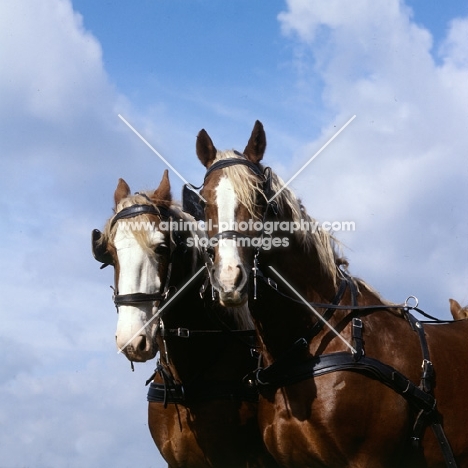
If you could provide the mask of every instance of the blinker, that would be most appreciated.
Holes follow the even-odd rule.
[[[113,264],[113,259],[110,253],[108,252],[106,243],[102,243],[101,241],[103,234],[100,230],[94,229],[92,232],[92,252],[94,257],[98,262],[102,263],[101,269]]]
[[[203,206],[201,197],[194,190],[190,188],[188,184],[183,185],[182,198],[182,207],[183,211],[191,215],[195,220],[200,221],[204,221],[205,219],[204,206]]]

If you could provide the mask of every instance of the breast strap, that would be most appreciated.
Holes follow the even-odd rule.
[[[202,386],[201,384],[184,385],[173,383],[161,383],[151,382],[148,391],[147,398],[148,402],[155,402],[167,404],[180,404],[185,405],[207,401],[220,400],[228,400],[254,402],[258,402],[258,389],[255,387],[250,387],[238,381],[204,381]]]
[[[333,372],[342,371],[356,372],[379,381],[387,386],[406,399],[417,415],[413,428],[412,441],[414,447],[419,447],[424,429],[430,425],[438,441],[447,467],[456,468],[457,466],[452,450],[441,423],[441,416],[436,407],[436,400],[432,393],[433,383],[433,367],[429,357],[429,351],[422,323],[413,317],[409,312],[405,311],[409,322],[418,335],[421,346],[423,358],[421,382],[419,386],[415,384],[395,368],[378,360],[365,355],[363,347],[363,326],[360,318],[354,317],[352,321],[352,337],[357,352],[353,354],[346,352],[339,352],[307,357],[309,346],[308,342],[304,337],[297,340],[292,347],[270,365],[264,368],[260,368],[247,376],[246,380],[251,383],[256,383],[260,388],[268,386],[278,388],[286,386]]]

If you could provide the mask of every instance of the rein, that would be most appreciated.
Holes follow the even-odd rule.
[[[420,322],[425,323],[449,323],[453,321],[449,320],[443,320],[435,317],[427,313],[415,305],[409,305],[409,299],[415,299],[414,296],[409,296],[405,302],[401,304],[386,304],[368,305],[364,306],[355,304],[351,305],[341,305],[334,299],[329,303],[308,302],[309,305],[315,308],[322,308],[336,310],[350,310],[355,311],[378,310],[400,310],[405,309],[414,310],[429,320]],[[253,300],[257,299],[256,293],[257,283],[258,279],[262,281],[271,288],[279,295],[288,300],[297,304],[304,305],[303,302],[279,290],[276,282],[269,277],[263,275],[257,264],[253,269],[253,279],[254,283],[253,290]],[[340,287],[341,289],[343,281],[347,281],[348,285],[352,288],[352,301],[355,302],[356,293],[354,284],[348,274],[340,270],[345,275],[345,279],[341,282]]]

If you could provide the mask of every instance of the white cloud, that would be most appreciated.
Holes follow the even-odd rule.
[[[90,252],[90,233],[92,226],[101,227],[111,214],[112,190],[120,176],[134,177],[141,172],[155,185],[161,173],[152,175],[133,160],[136,155],[144,166],[152,158],[116,116],[119,111],[134,112],[124,98],[118,94],[105,73],[100,44],[83,26],[82,18],[74,12],[69,0],[20,0],[0,3],[0,30],[1,68],[0,83],[1,173],[0,213],[2,218],[0,288],[2,299],[0,338],[4,364],[0,376],[0,421],[4,429],[0,436],[1,466],[76,467],[127,466],[161,461],[146,424],[146,390],[143,384],[153,369],[154,363],[138,366],[136,374],[131,374],[128,360],[117,353],[114,336],[117,319],[111,297],[112,271],[100,271]]]
[[[73,121],[72,117],[85,112],[88,106],[98,106],[102,99],[99,92],[108,89],[107,79],[102,64],[102,52],[99,43],[91,34],[84,30],[81,16],[74,12],[70,2],[65,0],[45,0],[40,2],[8,2],[2,6],[2,26],[0,30],[0,41],[3,45],[3,60],[7,66],[8,73],[3,73],[0,82],[1,88],[7,98],[7,111],[12,111],[16,108],[22,108],[32,116],[38,119],[60,123]]]
[[[463,206],[468,194],[465,182],[468,174],[466,161],[468,108],[468,89],[466,49],[467,19],[457,19],[450,23],[446,40],[441,47],[442,64],[433,57],[431,33],[411,21],[411,11],[398,0],[378,4],[370,0],[355,2],[288,0],[288,9],[279,16],[284,33],[296,39],[296,46],[307,51],[313,62],[311,74],[322,81],[325,113],[335,114],[333,125],[324,126],[321,139],[306,144],[296,155],[297,165],[309,157],[348,119],[356,113],[357,118],[293,185],[302,196],[311,214],[321,219],[351,219],[356,221],[357,232],[340,236],[350,247],[351,270],[377,286],[388,298],[398,301],[406,294],[422,295],[425,306],[437,315],[448,316],[448,297],[459,295],[462,301],[468,300],[468,270],[463,259],[468,251],[468,225]],[[311,192],[310,178],[316,181]]]
[[[112,191],[119,177],[124,177],[135,190],[157,186],[164,166],[116,117],[120,111],[178,169],[203,171],[193,152],[198,123],[173,122],[166,115],[173,102],[150,102],[144,113],[134,109],[124,96],[119,95],[104,70],[101,47],[68,0],[21,0],[0,3],[0,90],[1,172],[0,215],[2,219],[0,289],[4,303],[0,311],[2,351],[6,356],[0,375],[0,423],[9,429],[0,435],[1,459],[4,466],[129,466],[159,463],[160,458],[147,430],[144,382],[153,366],[140,366],[132,375],[125,357],[116,355],[114,337],[116,318],[109,287],[113,280],[110,268],[101,272],[90,254],[90,229],[101,226],[111,213]],[[301,91],[308,93],[303,100],[293,92],[283,100],[295,105],[272,117],[273,126],[266,125],[271,162],[276,157],[282,178],[287,179],[354,113],[358,118],[292,185],[303,197],[310,212],[321,220],[356,220],[357,232],[341,237],[354,250],[349,253],[352,269],[394,300],[420,292],[446,309],[448,295],[468,302],[466,194],[467,96],[466,18],[453,21],[434,61],[431,34],[412,23],[409,10],[396,0],[383,4],[365,0],[352,2],[291,0],[280,18],[284,30],[300,50],[295,59],[304,61]],[[315,141],[305,141],[291,162],[284,153],[300,141],[300,129],[315,129],[315,122],[303,124],[297,115],[312,115],[323,122],[332,117]],[[216,142],[235,140],[237,130],[215,118],[203,124]],[[300,110],[303,103],[316,102],[318,80],[322,83],[323,113]],[[215,112],[228,116],[230,107],[206,91],[204,95]],[[249,132],[258,111],[249,109]],[[239,144],[245,144],[248,136],[239,131]],[[242,121],[243,112],[235,112],[234,122]]]
[[[85,359],[66,355],[61,369],[38,369],[34,374],[22,373],[8,384],[0,386],[0,396],[2,403],[0,411],[0,421],[5,429],[0,436],[0,445],[2,449],[2,466],[9,467],[19,466],[50,467],[66,466],[80,468],[84,466],[97,468],[110,465],[123,468],[130,466],[165,466],[157,464],[158,456],[146,423],[147,402],[144,381],[149,374],[150,369],[137,368],[135,373],[131,373],[129,366],[124,369],[116,354],[100,355]]]
[[[439,52],[447,65],[450,64],[456,68],[468,70],[468,51],[466,45],[468,42],[468,18],[456,18],[451,22],[446,39],[440,48]]]

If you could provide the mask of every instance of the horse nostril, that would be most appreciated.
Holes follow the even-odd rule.
[[[139,351],[145,351],[146,349],[146,337],[144,336],[142,336],[139,345],[138,343],[138,347]]]
[[[235,283],[235,287],[238,288],[242,282],[243,278],[243,269],[238,265],[237,267],[239,271],[237,276],[236,279]]]

